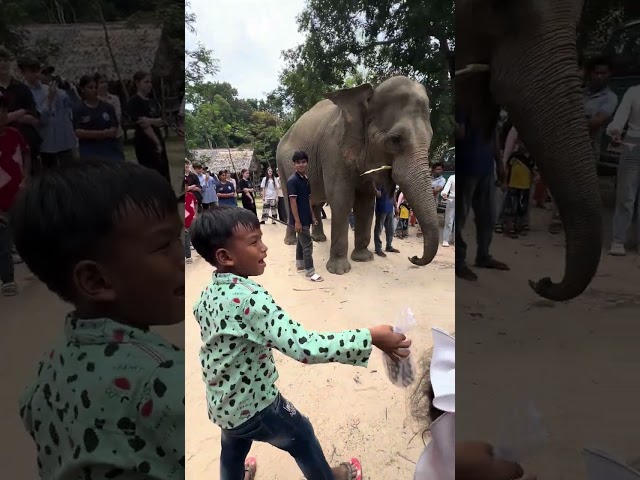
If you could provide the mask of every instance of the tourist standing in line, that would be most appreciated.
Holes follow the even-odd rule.
[[[273,170],[270,166],[267,170],[266,175],[262,180],[261,187],[263,194],[263,204],[261,224],[265,224],[267,219],[271,216],[272,224],[275,224],[275,218],[277,214],[278,198],[278,182],[276,178],[273,174]]]

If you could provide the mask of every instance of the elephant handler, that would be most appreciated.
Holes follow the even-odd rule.
[[[297,272],[305,274],[305,278],[313,282],[320,282],[324,280],[315,270],[312,256],[313,250],[313,243],[311,235],[311,225],[317,225],[318,222],[314,215],[310,198],[311,192],[309,180],[306,174],[308,162],[308,155],[303,151],[296,151],[293,156],[292,160],[294,164],[295,172],[287,181],[287,189],[290,207],[289,226],[294,226],[297,238],[296,253],[296,266]]]
[[[495,216],[495,174],[496,170],[501,181],[504,177],[504,168],[497,147],[497,139],[490,135],[489,139],[473,125],[467,114],[456,111],[456,141],[457,173],[461,178],[456,192],[457,214],[455,229],[455,242],[457,247],[455,253],[455,273],[457,277],[471,281],[477,280],[477,275],[467,265],[466,260],[467,246],[462,235],[463,228],[472,208],[475,219],[477,248],[475,267],[499,270],[510,270],[507,265],[494,259],[489,252],[493,236]]]

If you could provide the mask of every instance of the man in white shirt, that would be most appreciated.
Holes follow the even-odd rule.
[[[443,232],[443,238],[442,247],[449,247],[453,231],[455,219],[455,174],[452,174],[448,179],[441,193],[442,197],[446,202],[445,217]]]
[[[607,134],[611,136],[613,144],[623,144],[617,171],[616,203],[613,221],[613,235],[610,254],[616,256],[626,256],[625,243],[628,230],[632,222],[636,201],[640,193],[640,84],[629,88],[625,93],[612,121],[607,128]],[[626,126],[627,130],[623,140],[622,133]],[[640,235],[640,221],[638,227]]]

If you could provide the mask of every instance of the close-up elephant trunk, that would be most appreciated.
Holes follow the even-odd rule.
[[[523,142],[536,162],[556,204],[563,223],[566,237],[565,271],[561,281],[555,284],[548,277],[535,282],[530,281],[532,288],[542,297],[556,301],[570,300],[582,294],[595,276],[601,256],[602,240],[602,211],[595,165],[595,156],[590,142],[582,100],[580,79],[577,74],[577,57],[575,47],[575,27],[580,13],[566,10],[562,23],[541,22],[535,35],[519,35],[515,41],[504,42],[495,48],[491,60],[491,87],[498,103],[506,108]]]

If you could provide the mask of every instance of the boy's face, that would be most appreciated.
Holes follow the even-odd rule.
[[[301,160],[295,161],[294,164],[295,171],[301,174],[305,174],[308,163],[309,162],[305,159]]]
[[[182,221],[177,211],[159,220],[136,211],[125,216],[108,240],[109,252],[99,263],[91,300],[95,304],[113,305],[112,308],[124,319],[134,326],[168,325],[180,323],[184,320],[185,280],[184,249],[181,240],[181,235],[184,228]],[[81,289],[87,292],[87,287]]]
[[[267,256],[267,247],[262,240],[262,233],[260,229],[250,230],[240,227],[234,231],[233,237],[229,239],[227,248],[219,249],[216,254],[218,266],[223,267],[225,271],[233,272],[237,275],[245,277],[256,276],[262,275],[266,267],[265,259]]]
[[[436,166],[433,170],[433,176],[436,177],[436,178],[441,176],[443,172],[443,168],[440,166]]]
[[[191,171],[190,164],[186,163],[185,164],[185,175],[188,175]]]
[[[202,175],[203,173],[203,168],[201,167],[197,167],[196,166],[195,171],[197,175]]]

